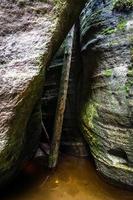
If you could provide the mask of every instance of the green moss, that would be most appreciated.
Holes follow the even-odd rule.
[[[84,121],[87,125],[88,126],[91,128],[93,128],[93,120],[96,115],[97,117],[97,113],[96,106],[94,103],[87,103],[85,106],[84,110],[83,114],[84,112],[83,117]]]
[[[121,18],[120,17],[119,22],[116,27],[109,27],[103,30],[102,33],[103,34],[105,35],[109,35],[115,33],[119,31],[121,31],[125,30],[126,25],[127,21],[123,18]]]
[[[133,69],[129,69],[127,74],[129,77],[133,77]]]
[[[62,0],[53,0],[55,6],[57,10],[65,6],[66,5],[66,1]]]
[[[131,59],[132,64],[133,62],[133,47],[131,47],[130,51]]]
[[[113,0],[113,10],[120,11],[132,10],[133,8],[133,0]]]
[[[118,40],[112,40],[112,42],[111,40],[109,44],[111,48],[111,46],[119,45],[119,44]]]
[[[132,80],[128,80],[125,86],[125,89],[128,94],[130,90],[133,85],[133,81]]]
[[[93,156],[98,155],[99,150],[98,139],[95,133],[94,132],[90,132],[92,131],[90,130],[85,126],[83,125],[85,124],[82,125],[83,129],[83,133],[85,137],[87,142],[89,143],[91,150],[91,151],[93,155]]]
[[[133,45],[133,36],[131,35],[127,37],[129,38],[128,39],[131,45]]]
[[[109,27],[105,29],[102,31],[102,34],[106,35],[110,35],[111,34],[116,33],[117,30],[118,29]]]
[[[104,71],[103,70],[103,75],[106,77],[111,77],[112,75],[112,71],[113,73],[112,69],[108,69]]]
[[[87,103],[84,108],[82,114],[81,119],[82,117],[83,124],[82,122],[82,127],[83,133],[85,137],[87,142],[89,143],[91,150],[92,154],[95,156],[99,154],[99,139],[97,135],[97,134],[99,131],[99,130],[96,126],[94,119],[96,119],[97,116],[98,118],[97,108],[98,104],[94,102],[90,101],[92,102],[87,102]]]
[[[125,30],[127,22],[124,18],[120,18],[119,21],[118,25],[117,26],[117,30],[121,30],[119,31],[124,30]]]

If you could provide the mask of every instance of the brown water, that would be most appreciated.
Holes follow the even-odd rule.
[[[58,200],[133,200],[133,193],[114,187],[105,183],[97,174],[92,163],[88,160],[81,159],[70,156],[63,156],[60,160],[59,164],[57,169],[53,171],[46,174],[46,170],[44,170],[43,162],[41,161],[32,163],[32,167],[30,167],[30,171],[31,175],[24,175],[12,185],[12,187],[1,196],[0,195],[0,200]]]

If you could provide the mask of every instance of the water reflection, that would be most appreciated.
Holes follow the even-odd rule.
[[[133,193],[116,188],[105,183],[97,174],[92,163],[88,160],[81,159],[65,155],[61,157],[59,164],[57,169],[50,172],[44,169],[43,160],[36,161],[32,162],[33,168],[30,173],[25,173],[20,179],[15,181],[14,185],[8,192],[6,189],[6,193],[7,194],[3,193],[3,198],[1,195],[0,200],[58,200],[114,200],[133,200]]]

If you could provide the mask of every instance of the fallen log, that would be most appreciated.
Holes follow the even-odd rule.
[[[73,44],[74,36],[74,27],[73,27],[69,34],[66,42],[67,42],[64,59],[64,61],[61,78],[60,85],[60,87],[58,97],[57,107],[55,116],[54,129],[53,137],[51,147],[49,159],[49,167],[52,168],[56,167],[57,164],[59,151],[60,143],[62,128],[63,123],[64,113],[66,105],[67,91],[68,91],[69,77],[71,65],[72,53]]]

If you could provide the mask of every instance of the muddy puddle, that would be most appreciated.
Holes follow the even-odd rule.
[[[81,159],[72,156],[62,155],[59,164],[56,170],[51,171],[47,171],[44,166],[44,161],[42,158],[33,162],[29,166],[23,174],[16,180],[4,191],[0,193],[0,200],[133,200],[133,193],[130,191],[125,191],[122,189],[117,188],[107,184],[97,174],[92,163],[89,160]]]

